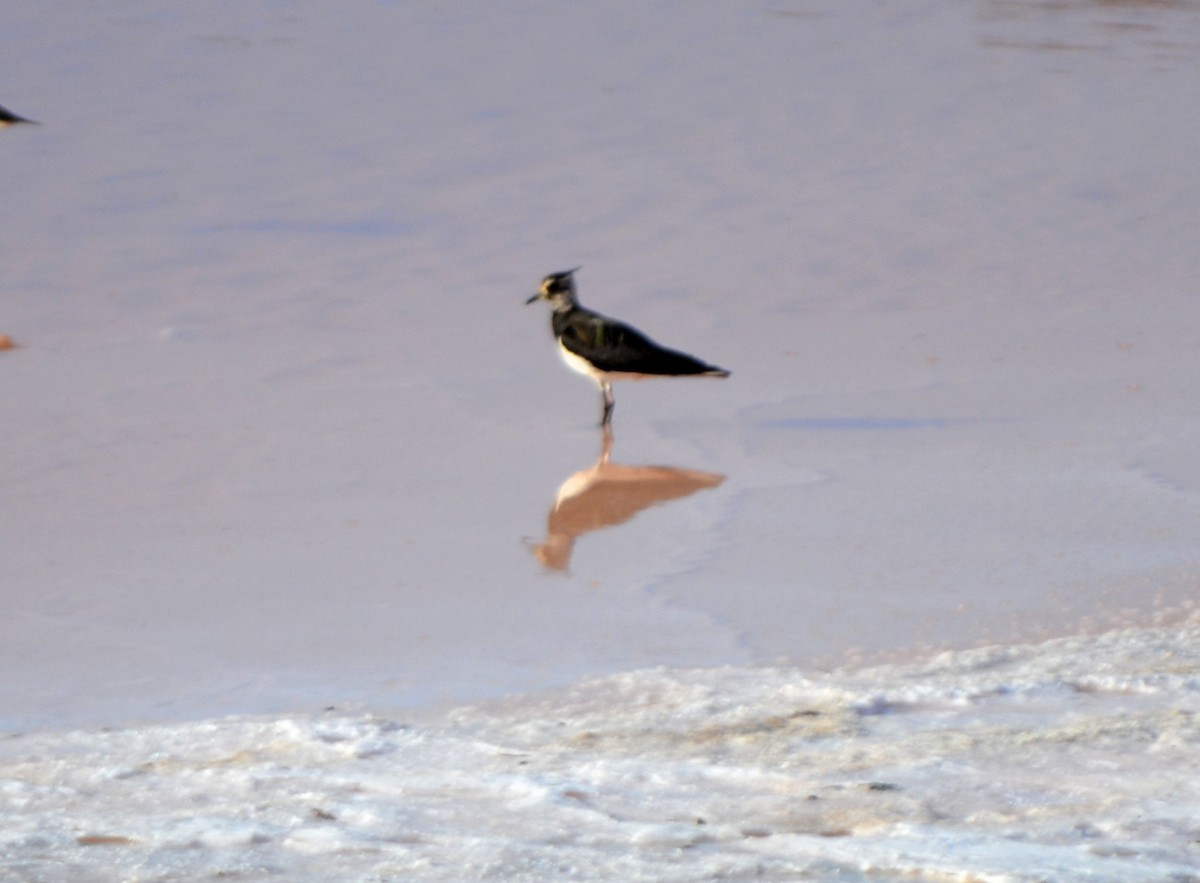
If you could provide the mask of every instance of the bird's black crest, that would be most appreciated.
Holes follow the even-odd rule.
[[[542,283],[542,289],[545,294],[552,294],[571,290],[573,283],[572,276],[581,268],[577,267],[570,270],[550,274],[545,277]]]

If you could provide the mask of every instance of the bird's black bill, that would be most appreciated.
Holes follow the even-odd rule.
[[[538,293],[531,296],[525,303],[527,305],[531,304],[540,299],[542,294]]]

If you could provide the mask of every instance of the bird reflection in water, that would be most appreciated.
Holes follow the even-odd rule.
[[[634,466],[617,464],[610,462],[613,439],[611,430],[605,426],[601,455],[595,464],[568,477],[560,486],[548,516],[547,536],[544,542],[534,545],[533,552],[546,569],[566,571],[576,538],[591,531],[624,523],[643,510],[657,504],[691,495],[697,491],[718,486],[724,481],[725,475],[663,466]]]

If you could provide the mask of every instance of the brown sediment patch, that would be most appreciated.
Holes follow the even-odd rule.
[[[131,838],[119,835],[88,834],[90,835],[82,835],[76,838],[78,844],[82,846],[127,846],[132,845],[137,842]]]

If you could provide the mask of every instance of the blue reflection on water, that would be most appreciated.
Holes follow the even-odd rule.
[[[364,219],[339,222],[316,222],[279,219],[262,219],[262,220],[216,225],[194,228],[194,233],[240,232],[330,234],[364,236],[394,236],[410,232],[418,228],[418,224],[387,219]]]
[[[928,429],[943,429],[962,421],[944,418],[862,417],[834,417],[830,418],[793,418],[764,421],[760,424],[763,428],[846,431],[886,431]]]

